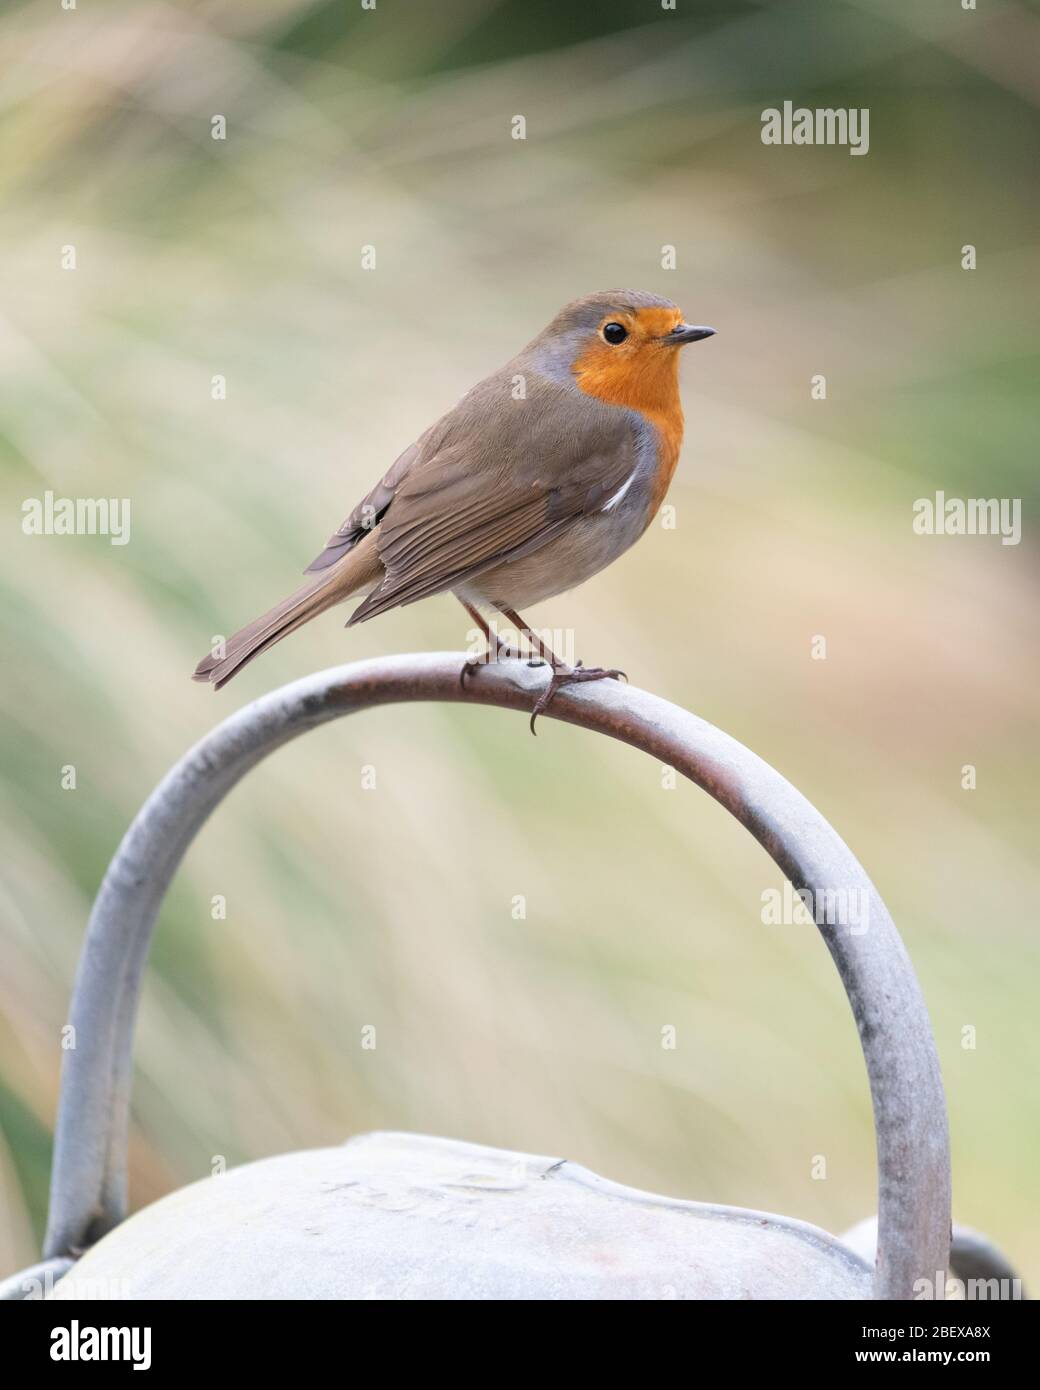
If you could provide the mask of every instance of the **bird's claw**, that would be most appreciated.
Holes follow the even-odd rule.
[[[460,670],[459,683],[462,690],[466,689],[467,678],[486,665],[493,664],[506,660],[519,659],[521,653],[515,652],[504,643],[501,643],[494,653],[488,652],[480,656],[472,657],[465,662]]]
[[[530,718],[531,734],[536,735],[535,723],[538,716],[548,708],[558,690],[570,684],[607,679],[628,679],[625,672],[612,668],[584,668],[580,660],[572,667],[556,667],[547,686],[537,699]]]
[[[461,690],[465,691],[467,677],[473,673],[486,663],[484,658],[471,658],[464,662],[460,671],[459,680],[459,685]]]

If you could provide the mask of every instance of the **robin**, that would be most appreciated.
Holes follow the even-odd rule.
[[[249,661],[309,620],[351,597],[363,597],[347,627],[446,590],[454,593],[487,639],[490,659],[513,655],[493,631],[484,614],[503,614],[553,672],[532,713],[531,726],[562,685],[622,676],[618,670],[568,665],[557,657],[516,612],[581,584],[625,552],[644,532],[660,508],[677,464],[684,429],[677,374],[680,347],[713,335],[710,327],[689,325],[671,301],[639,290],[596,293],[570,303],[511,361],[479,383],[401,455],[337,530],[305,573],[314,575],[302,588],[228,639],[220,651],[201,660],[193,678],[221,687]],[[462,682],[482,663],[470,661],[459,674]]]

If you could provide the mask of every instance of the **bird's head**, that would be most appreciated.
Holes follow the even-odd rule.
[[[641,410],[668,409],[677,397],[678,350],[684,345],[713,336],[715,329],[685,322],[679,308],[669,300],[642,291],[622,290],[596,293],[566,305],[532,345],[553,377],[568,376],[582,391],[607,402]]]

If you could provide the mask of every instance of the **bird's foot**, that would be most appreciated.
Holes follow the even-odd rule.
[[[536,734],[535,723],[538,716],[548,708],[558,690],[569,684],[606,679],[627,679],[626,673],[620,670],[611,668],[584,668],[580,659],[574,668],[562,665],[555,666],[549,683],[536,702],[530,718],[530,726],[532,734]]]
[[[494,651],[488,650],[484,654],[468,659],[462,666],[459,679],[461,688],[465,689],[468,678],[485,666],[503,661],[519,659],[523,654],[511,648],[504,642],[498,641]]]

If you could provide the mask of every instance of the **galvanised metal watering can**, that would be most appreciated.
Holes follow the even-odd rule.
[[[747,827],[798,889],[825,896],[835,909],[820,928],[846,991],[860,1036],[873,1100],[878,1164],[876,1259],[870,1233],[849,1244],[806,1223],[757,1211],[673,1199],[625,1188],[557,1156],[536,1156],[421,1135],[369,1133],[339,1147],[262,1159],[175,1192],[127,1219],[126,1167],[132,1038],[143,966],[162,899],[189,843],[229,790],[264,757],[300,734],[346,714],[397,701],[444,700],[529,711],[546,671],[513,661],[488,666],[461,688],[462,654],[425,654],[367,661],[317,674],[276,691],[232,715],[178,762],[144,805],[110,864],[90,919],[70,1013],[78,1044],[64,1058],[44,1261],[5,1282],[6,1297],[204,1298],[557,1299],[899,1299],[944,1296],[951,1232],[950,1158],[944,1096],[934,1042],[920,989],[898,933],[866,873],[831,826],[784,778],[736,741],[693,715],[645,692],[610,681],[559,692],[548,715],[622,740],[688,776]],[[983,1241],[982,1268],[1007,1268]]]

